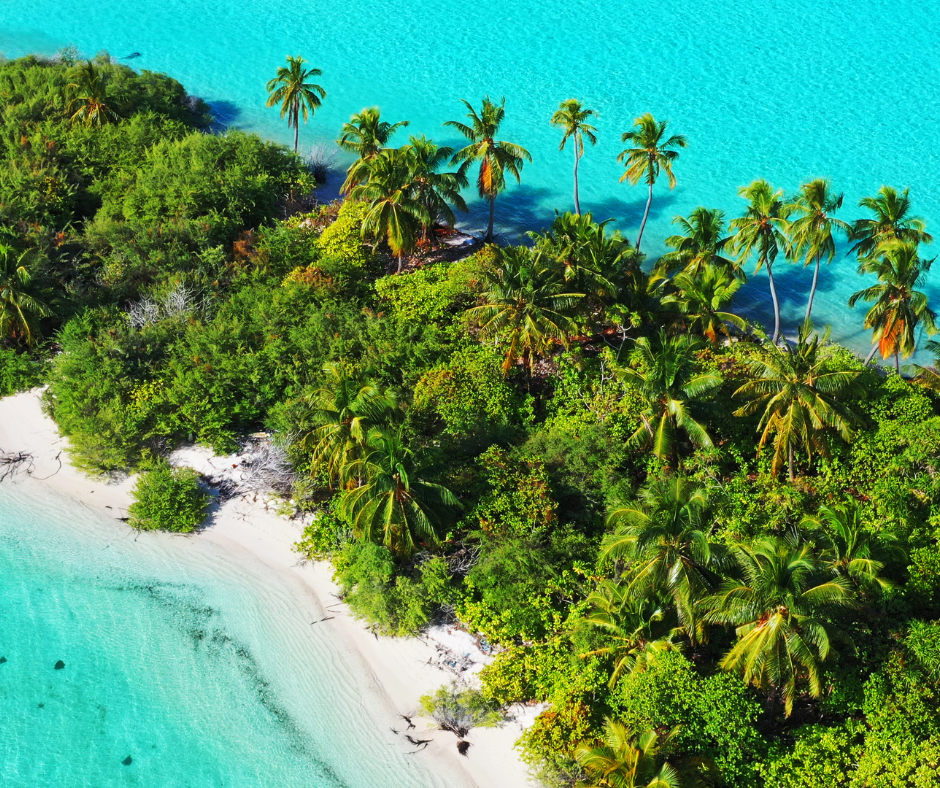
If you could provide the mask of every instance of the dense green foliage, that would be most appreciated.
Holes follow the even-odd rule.
[[[426,703],[443,720],[493,721],[496,706],[535,701],[547,704],[519,743],[526,761],[550,784],[691,785],[698,777],[732,788],[833,786],[937,788],[940,753],[940,404],[935,370],[910,379],[870,367],[807,326],[781,345],[732,311],[744,264],[825,263],[840,233],[851,233],[862,269],[880,280],[858,296],[880,306],[869,322],[882,355],[902,357],[933,319],[918,289],[929,264],[916,245],[930,240],[904,195],[886,189],[861,204],[875,218],[836,223],[841,198],[826,181],[812,181],[790,199],[761,180],[746,187],[739,219],[703,208],[677,222],[669,256],[650,264],[625,237],[591,215],[560,214],[525,247],[484,246],[467,255],[436,248],[435,225],[447,221],[466,168],[442,173],[447,155],[422,136],[395,150],[385,146],[399,127],[367,108],[343,127],[340,144],[358,155],[345,186],[364,200],[310,209],[311,175],[293,153],[249,134],[206,135],[204,111],[172,80],[99,60],[89,66],[30,59],[0,64],[0,220],[7,315],[0,355],[0,394],[48,381],[47,405],[83,467],[100,473],[144,468],[132,517],[136,526],[193,529],[206,506],[194,477],[163,463],[168,450],[191,440],[227,453],[257,429],[280,434],[297,474],[293,500],[314,518],[296,547],[307,559],[331,559],[346,602],[377,634],[410,635],[437,621],[460,624],[496,651],[478,692],[446,687]],[[456,127],[470,143],[455,155],[474,167],[479,195],[493,203],[528,154],[496,138],[504,107],[488,100]],[[647,114],[624,137],[625,179],[653,187],[659,177],[673,183],[686,140]],[[553,119],[581,156],[592,116],[577,103],[566,102]]]

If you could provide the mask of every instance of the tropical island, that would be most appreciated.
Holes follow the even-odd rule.
[[[466,101],[449,124],[468,144],[452,150],[368,107],[339,129],[339,146],[353,155],[338,202],[316,201],[323,165],[254,135],[213,129],[209,108],[169,77],[67,52],[52,60],[31,57],[0,63],[0,396],[43,386],[45,407],[69,442],[72,462],[93,475],[138,473],[131,525],[188,532],[199,529],[208,500],[197,473],[166,462],[173,449],[194,443],[226,456],[263,434],[292,470],[283,506],[313,516],[295,550],[305,558],[331,562],[346,605],[378,635],[407,638],[442,620],[470,633],[495,654],[474,685],[426,696],[425,711],[464,740],[467,726],[494,723],[511,704],[544,704],[517,747],[539,782],[549,786],[919,786],[940,786],[940,482],[940,377],[935,367],[901,367],[936,320],[923,292],[931,239],[906,190],[885,186],[853,210],[825,179],[810,180],[791,196],[760,179],[741,186],[741,212],[732,218],[704,207],[677,219],[667,254],[644,256],[642,238],[657,191],[676,184],[687,139],[647,113],[622,133],[624,180],[646,190],[646,209],[634,242],[579,204],[578,165],[595,136],[592,110],[567,98],[550,119],[573,163],[573,211],[558,213],[520,245],[495,244],[494,219],[509,181],[522,179],[529,152],[499,134],[509,101]],[[864,306],[873,351],[861,360],[811,324],[819,268],[847,250],[858,260],[859,287],[848,306]],[[304,59],[291,57],[266,87],[296,137],[328,93]],[[772,272],[786,263],[813,267],[805,318],[792,337],[783,331]],[[745,279],[764,270],[775,307],[771,332],[736,315],[734,299]],[[489,228],[473,246],[454,243],[454,226],[471,192],[489,203]]]

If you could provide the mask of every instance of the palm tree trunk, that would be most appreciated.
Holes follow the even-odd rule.
[[[294,152],[296,153],[298,152],[299,138],[299,124],[295,118],[294,137]]]
[[[875,354],[879,348],[879,345],[876,343],[872,348],[871,352],[868,355],[865,360],[865,366],[868,366],[871,362]]]
[[[484,240],[487,242],[492,242],[494,235],[495,198],[495,195],[490,197],[489,218],[488,228],[486,236]]]
[[[574,149],[575,153],[574,162],[574,200],[576,215],[581,216],[581,210],[579,200],[578,170],[579,160],[579,153],[577,140],[575,140]]]
[[[791,483],[795,481],[795,465],[794,450],[792,442],[788,442],[788,461],[789,479]]]
[[[768,274],[770,291],[772,299],[774,312],[774,331],[772,341],[775,346],[777,344],[780,334],[780,310],[779,303],[772,271],[772,263],[767,260],[766,267]]]
[[[403,257],[400,253],[397,258],[397,269],[396,273],[401,273],[402,269],[403,261]]]
[[[804,324],[808,326],[810,322],[812,309],[816,290],[817,288],[820,266],[820,258],[818,255],[815,260],[815,266],[813,280],[808,303],[804,320]]]
[[[896,350],[895,355],[894,353],[895,359],[895,369],[897,374],[900,374],[899,357],[899,351]]]
[[[650,210],[653,194],[653,181],[650,179],[648,197],[643,218],[636,243],[636,251],[639,252],[642,238],[648,218]]]

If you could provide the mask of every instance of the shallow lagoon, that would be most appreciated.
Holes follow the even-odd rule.
[[[691,141],[676,169],[680,184],[674,192],[659,188],[647,234],[648,252],[661,251],[672,217],[702,205],[738,212],[737,188],[761,176],[790,191],[811,177],[828,176],[846,195],[845,219],[855,218],[857,201],[885,184],[911,188],[916,208],[940,234],[940,18],[929,0],[793,0],[755,5],[751,0],[663,0],[650,9],[620,0],[535,0],[419,3],[414,0],[363,0],[357,4],[200,0],[6,0],[0,24],[0,51],[12,56],[74,44],[88,54],[104,48],[119,58],[139,51],[132,65],[171,73],[234,124],[289,142],[291,136],[275,110],[264,109],[264,84],[287,53],[301,53],[321,69],[328,99],[313,123],[301,131],[304,144],[335,137],[342,122],[363,106],[378,104],[389,119],[411,119],[410,130],[455,143],[439,124],[460,115],[459,97],[507,96],[506,136],[528,147],[536,160],[525,170],[523,183],[502,200],[497,217],[508,236],[547,224],[554,210],[570,207],[570,151],[557,151],[558,133],[546,122],[560,99],[575,95],[600,112],[601,141],[582,161],[582,206],[634,233],[645,201],[643,189],[619,184],[619,135],[643,110],[668,119]],[[870,341],[861,328],[863,309],[848,310],[846,298],[863,285],[851,260],[841,258],[823,272],[815,313],[818,323],[832,323],[835,338],[863,351]],[[777,264],[783,307],[789,329],[801,318],[812,273],[799,267]],[[771,311],[763,273],[740,296],[739,310],[766,319]],[[483,209],[478,204],[466,225],[482,227]],[[933,273],[929,290],[940,301],[940,273]]]

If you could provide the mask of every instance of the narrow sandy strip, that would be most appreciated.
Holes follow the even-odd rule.
[[[323,613],[317,627],[328,627],[357,658],[403,733],[433,741],[422,753],[432,768],[456,788],[532,788],[534,784],[512,746],[533,714],[531,709],[498,729],[473,729],[468,738],[472,745],[467,757],[458,755],[454,735],[431,730],[429,721],[417,718],[418,698],[448,683],[454,676],[439,665],[442,645],[468,656],[479,665],[486,660],[465,634],[436,630],[426,639],[377,638],[352,616],[346,605],[339,601],[330,566],[324,563],[301,563],[291,546],[300,537],[301,525],[276,514],[262,499],[237,498],[224,503],[213,516],[210,526],[194,538],[209,540],[235,560],[258,567],[262,565],[290,592]],[[58,432],[55,423],[42,412],[39,393],[34,391],[0,399],[0,452],[27,452],[32,458],[28,476],[23,468],[16,478],[17,483],[41,485],[115,519],[126,516],[134,482],[133,478],[115,482],[90,478],[69,463],[67,442]],[[202,450],[194,450],[188,458],[198,470],[200,463],[220,461]],[[397,713],[415,717],[416,728],[408,731]]]

